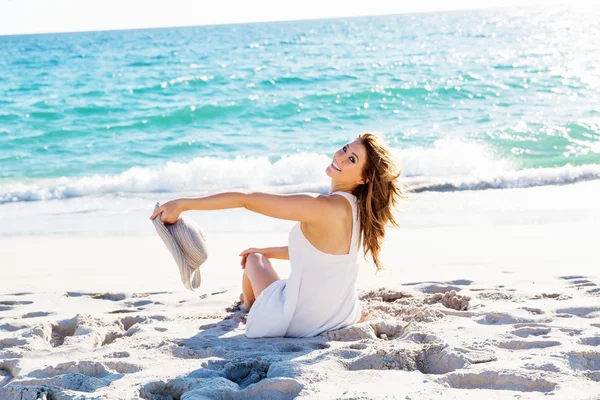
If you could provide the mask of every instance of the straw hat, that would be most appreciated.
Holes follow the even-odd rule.
[[[174,258],[179,268],[181,279],[185,287],[192,291],[199,288],[201,281],[200,265],[204,263],[208,257],[208,249],[205,233],[193,219],[181,216],[174,224],[164,224],[161,220],[162,212],[152,220],[154,226],[157,231],[159,236],[163,241]],[[157,201],[154,212],[161,206]]]

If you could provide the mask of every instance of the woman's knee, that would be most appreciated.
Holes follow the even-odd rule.
[[[259,253],[251,253],[247,256],[246,261],[246,268],[250,265],[255,266],[253,267],[259,266],[263,266],[265,257],[263,254]]]
[[[246,261],[245,268],[247,275],[251,281],[260,277],[265,276],[269,276],[273,275],[273,269],[268,259],[263,254],[259,253],[252,253],[248,255]]]

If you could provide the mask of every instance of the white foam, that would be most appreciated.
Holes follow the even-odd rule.
[[[473,143],[455,139],[437,139],[430,148],[418,147],[396,150],[395,154],[399,158],[404,177],[468,177],[476,175],[498,176],[508,171],[516,170],[520,167],[517,162],[512,160],[502,159],[495,154],[492,148],[482,143]]]
[[[312,153],[301,153],[283,157],[273,163],[266,157],[239,157],[232,159],[208,157],[198,157],[186,163],[170,162],[157,168],[134,167],[120,174],[77,177],[69,177],[0,184],[0,204],[25,201],[40,201],[89,196],[113,195],[126,196],[154,193],[192,193],[200,195],[229,190],[253,190],[285,193],[296,192],[327,192],[330,182],[324,171],[332,159],[328,155]],[[475,190],[494,188],[519,188],[545,185],[566,184],[584,180],[600,179],[600,165],[566,166],[554,168],[542,168],[520,169],[516,161],[498,158],[492,149],[482,144],[456,140],[438,139],[431,148],[416,147],[394,150],[403,172],[404,181],[412,191],[442,191]]]
[[[281,192],[301,189],[308,184],[312,188],[326,187],[328,183],[324,170],[330,162],[329,157],[315,154],[300,154],[284,157],[272,164],[266,157],[250,158],[221,159],[210,157],[197,157],[188,163],[168,162],[161,168],[134,167],[120,174],[112,175],[97,175],[82,177],[64,177],[57,179],[40,180],[28,183],[11,183],[0,185],[0,203],[20,201],[38,201],[113,194],[119,195],[170,192],[192,192],[202,194],[225,190],[264,189]]]
[[[476,174],[466,177],[451,177],[409,178],[404,181],[414,192],[431,191],[450,191],[523,188],[551,185],[564,185],[584,181],[600,179],[600,165],[593,165],[573,166],[568,164],[562,167],[552,168],[535,168],[513,171],[506,171],[498,175],[486,174]]]

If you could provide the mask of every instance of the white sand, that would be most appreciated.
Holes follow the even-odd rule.
[[[374,275],[372,266],[364,261],[359,279],[363,308],[369,311],[368,321],[349,328],[310,339],[247,339],[244,334],[244,313],[229,310],[239,296],[242,272],[237,254],[246,247],[286,244],[287,232],[209,234],[211,254],[203,269],[202,289],[197,293],[185,291],[174,263],[158,236],[29,236],[0,238],[0,400],[27,399],[257,399],[319,398],[324,399],[497,399],[513,398],[600,399],[600,271],[598,229],[600,225],[600,182],[516,190],[423,194],[401,219],[402,229],[390,229],[383,256],[392,271]],[[273,261],[282,278],[290,274],[286,261]]]

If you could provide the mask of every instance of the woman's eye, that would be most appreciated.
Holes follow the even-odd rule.
[[[350,157],[349,160],[353,163],[355,163],[355,161],[354,157]]]
[[[347,148],[346,150],[346,146],[343,146],[343,151],[346,152]]]

